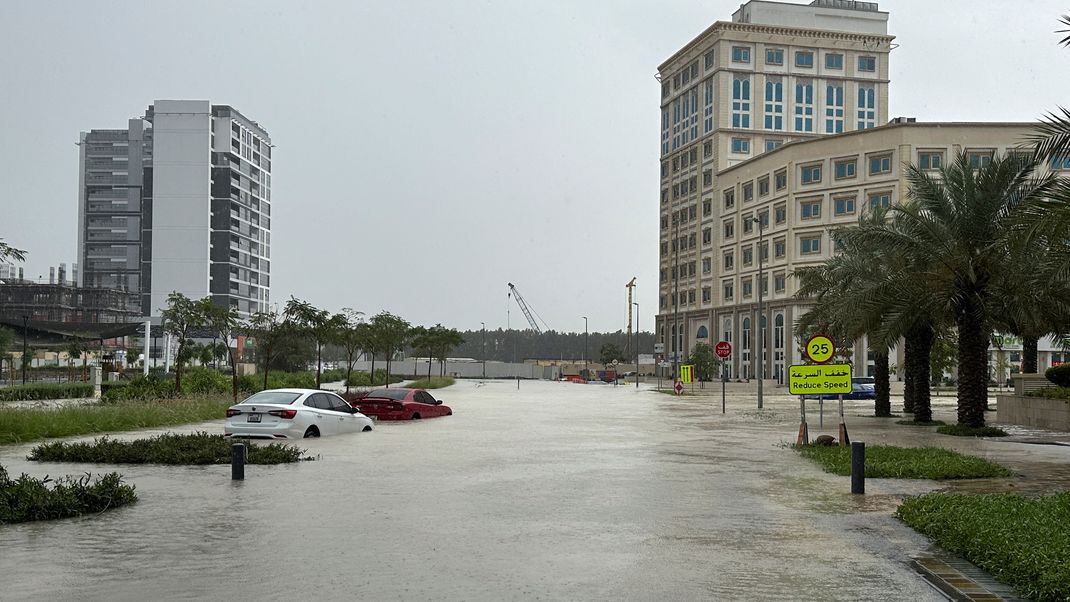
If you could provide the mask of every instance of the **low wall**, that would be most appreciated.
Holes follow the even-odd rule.
[[[1064,400],[1012,395],[1014,396],[999,396],[997,403],[997,421],[1001,423],[1008,423],[1060,431],[1070,431],[1070,402]]]

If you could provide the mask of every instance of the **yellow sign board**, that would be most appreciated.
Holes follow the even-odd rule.
[[[680,382],[687,384],[691,384],[693,381],[693,365],[679,365],[680,375]]]
[[[798,365],[789,367],[789,392],[793,395],[814,395],[825,394],[829,395],[848,394],[852,392],[852,368],[850,364],[825,364],[821,365]]]
[[[816,334],[807,341],[804,351],[806,356],[812,361],[819,364],[825,363],[832,359],[835,352],[835,346],[833,342],[829,337],[822,334]]]

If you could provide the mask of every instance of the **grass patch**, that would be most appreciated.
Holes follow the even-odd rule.
[[[865,476],[869,478],[940,479],[961,479],[1011,476],[1011,471],[987,460],[936,447],[910,448],[880,445],[865,448]],[[816,462],[827,472],[844,476],[851,475],[851,449],[846,446],[804,446],[796,448],[803,456]]]
[[[191,434],[165,434],[145,439],[126,441],[115,440],[105,436],[90,442],[55,442],[42,444],[33,448],[26,459],[35,461],[74,462],[117,464],[145,464],[192,465],[227,464],[231,463],[231,447],[233,442],[220,435],[199,432]],[[293,446],[275,442],[267,445],[247,444],[247,464],[275,464],[296,462],[302,459],[303,450]]]
[[[1025,396],[1064,400],[1065,401],[1070,401],[1070,387],[1046,387],[1039,389],[1025,392]]]
[[[920,422],[912,420],[900,420],[895,423],[899,425],[914,426],[942,426],[946,424],[944,421],[937,420],[926,422]]]
[[[978,427],[974,427],[958,424],[948,425],[938,427],[936,431],[941,434],[956,436],[991,437],[1003,437],[1009,435],[1005,431],[999,428],[990,426]]]
[[[1032,498],[1011,494],[966,495],[962,494],[934,493],[906,499],[896,512],[898,518],[948,551],[961,555],[1001,581],[1014,587],[1020,595],[1032,600],[1043,601],[1070,600],[1070,492],[1062,492],[1049,496]]]
[[[411,388],[428,389],[437,389],[447,387],[455,384],[455,380],[451,377],[433,377],[430,379],[421,379],[413,382],[406,386]]]
[[[0,388],[0,401],[12,401],[45,400],[93,397],[93,385],[81,383],[46,383],[44,384],[37,384],[17,385]]]
[[[97,513],[138,501],[133,486],[123,483],[121,475],[113,472],[94,479],[88,474],[77,477],[69,477],[37,479],[24,474],[12,481],[4,469],[0,466],[0,524],[57,519]]]
[[[125,431],[198,422],[224,418],[226,408],[233,404],[229,398],[204,397],[156,401],[143,401],[135,400],[103,404],[72,406],[52,409],[34,408],[0,408],[0,445],[27,442],[47,438],[82,435],[95,433]]]

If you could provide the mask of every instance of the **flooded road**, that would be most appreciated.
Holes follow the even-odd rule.
[[[901,496],[934,488],[932,482],[870,481],[866,498],[851,497],[846,478],[827,475],[785,447],[797,427],[797,406],[787,397],[760,414],[731,399],[726,417],[706,399],[676,398],[636,388],[541,382],[492,382],[462,382],[438,393],[454,410],[454,416],[408,423],[381,423],[374,432],[300,442],[317,461],[277,467],[249,466],[245,482],[231,483],[228,467],[98,466],[26,462],[29,445],[0,448],[0,461],[13,475],[119,471],[138,487],[139,503],[89,518],[0,527],[0,600],[288,599],[441,600],[943,600],[907,566],[908,554],[927,548],[927,542],[890,516]],[[831,413],[825,416],[826,431],[836,429]],[[203,426],[221,430],[222,420]]]

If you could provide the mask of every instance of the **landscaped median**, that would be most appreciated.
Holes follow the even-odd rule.
[[[429,379],[422,379],[414,381],[406,386],[410,388],[423,389],[435,389],[444,388],[455,384],[455,379],[451,377],[433,377]]]
[[[34,461],[71,462],[106,464],[153,464],[188,465],[229,464],[231,460],[231,448],[233,441],[205,432],[188,434],[164,434],[146,439],[118,440],[105,436],[90,442],[54,442],[42,444],[33,448],[26,459]],[[302,458],[303,450],[294,446],[275,442],[265,445],[247,443],[246,464],[264,465],[299,462]]]
[[[1002,477],[1013,474],[1007,469],[987,460],[936,447],[910,448],[877,445],[865,447],[865,477],[870,478],[930,479],[936,480]],[[851,476],[851,448],[847,446],[826,446],[808,445],[795,447],[801,455],[816,462],[827,472],[844,476]]]
[[[948,551],[959,554],[1005,583],[1014,587],[1020,595],[1039,602],[1070,600],[1070,491],[1043,497],[1029,497],[1013,494],[968,495],[964,494],[933,493],[906,499],[896,512],[897,517]]]
[[[98,513],[138,501],[133,486],[123,483],[121,475],[110,473],[94,479],[88,474],[82,476],[38,479],[24,474],[16,479],[10,479],[5,469],[0,465],[0,524],[56,519]]]

